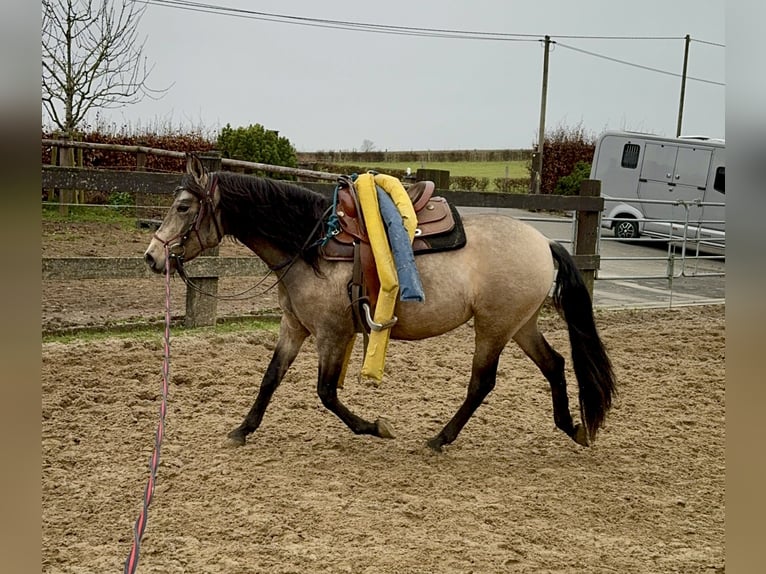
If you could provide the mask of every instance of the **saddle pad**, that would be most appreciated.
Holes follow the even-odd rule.
[[[445,231],[435,231],[442,228],[440,222],[435,222],[429,233],[418,236],[416,236],[413,242],[413,250],[416,256],[421,254],[460,249],[466,245],[466,237],[461,217],[457,209],[454,205],[450,204],[442,197],[431,198],[442,200],[449,210],[453,225]],[[420,229],[420,221],[418,227]]]

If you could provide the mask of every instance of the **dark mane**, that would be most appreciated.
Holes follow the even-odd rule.
[[[316,269],[319,255],[317,246],[304,250],[310,235],[315,232],[309,244],[323,235],[323,228],[316,229],[317,224],[330,204],[330,200],[323,195],[293,183],[228,172],[216,172],[220,194],[220,205],[224,228],[228,234],[242,240],[251,237],[263,237],[291,256],[299,253],[302,258]]]

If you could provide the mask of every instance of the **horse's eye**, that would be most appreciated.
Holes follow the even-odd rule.
[[[177,211],[180,213],[185,213],[189,211],[190,207],[188,204],[179,204],[177,207]]]

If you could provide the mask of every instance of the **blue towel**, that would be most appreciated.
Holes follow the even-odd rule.
[[[387,234],[397,272],[400,290],[398,298],[402,301],[416,301],[421,302],[425,301],[425,295],[415,262],[414,255],[407,231],[402,221],[401,215],[389,195],[376,184],[376,189],[380,212]]]

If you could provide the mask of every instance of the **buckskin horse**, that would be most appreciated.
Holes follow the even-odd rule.
[[[396,302],[397,321],[391,328],[391,339],[418,340],[444,334],[474,318],[475,346],[470,379],[464,401],[449,422],[427,444],[436,452],[452,442],[495,385],[500,354],[511,339],[531,358],[551,385],[554,424],[580,445],[589,446],[604,423],[615,392],[615,379],[609,357],[595,325],[591,299],[580,272],[566,249],[523,222],[505,215],[486,214],[463,217],[466,245],[458,249],[418,255],[415,259],[425,295],[425,302]],[[341,419],[354,433],[393,439],[389,423],[383,417],[371,422],[356,415],[339,400],[337,389],[341,384],[347,352],[359,331],[347,290],[353,274],[353,263],[323,259],[318,240],[333,202],[330,198],[293,183],[223,171],[208,173],[196,157],[191,155],[172,204],[144,254],[147,265],[156,273],[183,271],[183,264],[229,235],[249,248],[278,275],[278,297],[282,313],[278,340],[255,401],[242,423],[227,435],[235,444],[244,445],[247,436],[259,427],[271,397],[308,336],[314,336],[319,358],[317,391],[323,405]],[[537,326],[538,315],[549,294],[567,324],[574,372],[577,379],[581,422],[575,424],[568,406],[564,359],[546,340]]]

